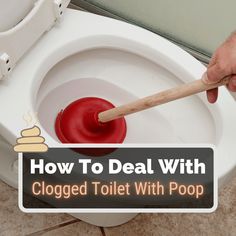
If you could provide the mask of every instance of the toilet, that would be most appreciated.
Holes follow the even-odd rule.
[[[112,19],[85,12],[68,9],[69,0],[23,0],[18,8],[23,10],[15,11],[11,5],[20,1],[11,0],[0,4],[0,14],[5,16],[0,24],[0,97],[1,116],[0,121],[0,179],[10,185],[17,188],[17,155],[12,148],[20,134],[21,130],[31,126],[37,122],[48,145],[52,147],[59,144],[54,128],[55,119],[59,111],[75,100],[85,96],[92,96],[101,97],[110,101],[117,106],[128,102],[193,80],[200,79],[206,69],[204,65],[182,49],[163,38],[144,29]],[[235,99],[226,88],[221,88],[219,101],[215,105],[211,105],[207,102],[205,94],[201,94],[180,100],[133,115],[127,117],[128,132],[124,143],[147,144],[208,144],[216,146],[216,174],[219,179],[219,187],[227,182],[235,174],[236,158],[235,150],[236,118]],[[133,218],[136,214],[107,214],[73,214],[78,218],[95,225],[104,226],[113,226],[125,223]],[[11,13],[12,22],[7,17]]]

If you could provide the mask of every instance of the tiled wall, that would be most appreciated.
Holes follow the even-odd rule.
[[[123,17],[161,33],[169,36],[190,46],[206,53],[211,54],[216,48],[230,33],[236,29],[235,0],[219,1],[207,0],[209,1],[201,0],[196,1],[192,0],[179,0],[177,1],[171,0],[97,0],[87,0],[85,1],[99,6]]]

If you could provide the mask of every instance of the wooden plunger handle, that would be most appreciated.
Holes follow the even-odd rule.
[[[98,116],[99,121],[103,123],[123,117],[130,114],[135,113],[163,104],[179,99],[192,95],[205,91],[225,85],[229,83],[230,78],[226,77],[219,82],[218,83],[210,84],[205,83],[203,79],[198,80],[173,88],[155,94],[118,107],[99,113]]]

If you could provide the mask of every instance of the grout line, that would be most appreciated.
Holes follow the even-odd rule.
[[[68,225],[76,223],[82,221],[78,219],[74,219],[74,220],[69,221],[53,226],[52,227],[41,230],[27,235],[28,236],[38,236],[43,234],[44,233],[49,232],[56,229],[64,227]]]
[[[106,234],[104,228],[105,227],[99,227],[102,234],[102,236],[106,236]]]

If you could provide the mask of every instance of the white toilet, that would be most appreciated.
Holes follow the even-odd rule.
[[[116,105],[120,105],[141,97],[193,80],[200,78],[206,69],[201,63],[180,48],[159,36],[141,28],[119,21],[80,11],[64,10],[70,1],[56,0],[27,0],[21,1],[21,7],[12,10],[20,1],[11,0],[0,4],[0,13],[5,15],[0,22],[1,31],[0,36],[0,88],[0,105],[1,109],[0,124],[0,178],[13,187],[17,187],[17,156],[12,149],[21,130],[34,124],[37,115],[42,134],[48,145],[52,146],[59,143],[54,131],[54,122],[57,113],[72,101],[85,96],[97,96],[107,99]],[[216,105],[209,105],[204,94],[187,98],[127,117],[128,133],[124,143],[153,143],[212,144],[216,146],[216,172],[221,184],[226,183],[235,171],[236,161],[235,149],[236,119],[235,98],[223,87],[220,92],[220,99]],[[112,226],[121,224],[133,218],[135,214],[76,214],[76,217],[93,224],[103,226]]]

